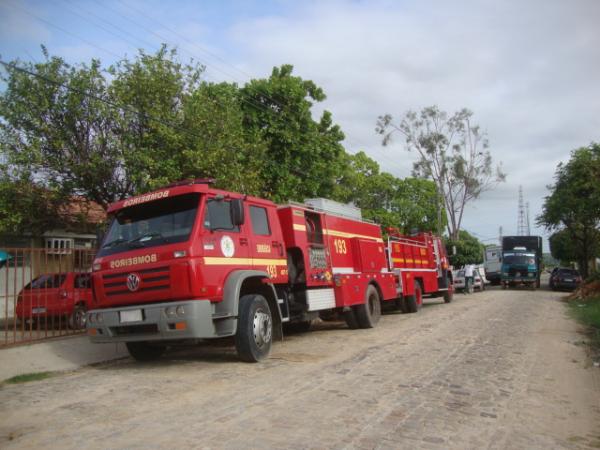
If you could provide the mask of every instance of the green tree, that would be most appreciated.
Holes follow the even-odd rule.
[[[549,244],[552,257],[560,261],[562,265],[567,265],[578,260],[581,249],[576,248],[577,241],[573,241],[569,232],[565,228],[552,234],[549,238]]]
[[[486,247],[476,238],[464,230],[460,230],[459,234],[459,238],[455,240],[451,239],[445,239],[446,248],[449,256],[450,262],[454,267],[460,267],[469,264],[479,264],[483,262],[483,255]]]
[[[589,273],[589,261],[600,254],[600,144],[593,143],[586,147],[582,147],[572,151],[570,159],[566,164],[560,163],[556,169],[554,185],[550,186],[551,194],[546,197],[541,214],[537,217],[538,224],[545,226],[549,230],[558,231],[559,235],[554,240],[559,252],[567,245],[564,241],[568,235],[573,258],[577,261],[583,276],[587,277]]]
[[[196,64],[185,65],[178,62],[176,52],[165,47],[151,55],[142,52],[132,60],[125,59],[103,71],[99,61],[71,66],[59,58],[46,56],[46,61],[38,64],[20,64],[17,60],[2,76],[7,88],[0,95],[0,149],[2,154],[1,175],[5,193],[10,193],[9,184],[28,179],[37,188],[47,191],[56,205],[69,203],[73,195],[82,195],[105,207],[113,201],[181,179],[196,177],[215,177],[219,187],[259,194],[262,177],[261,168],[265,147],[258,132],[245,128],[240,90],[236,85],[207,83],[200,80],[203,68]],[[48,220],[37,215],[35,208],[20,215],[7,215],[13,223],[19,217],[32,219],[22,221],[32,227],[31,221],[39,219],[38,230],[47,226]],[[18,225],[4,221],[9,228],[13,229]]]
[[[344,136],[339,126],[333,124],[331,113],[325,110],[318,121],[313,120],[311,108],[314,102],[322,102],[326,98],[323,90],[313,82],[292,75],[293,65],[283,65],[273,69],[271,76],[267,79],[252,80],[240,90],[244,100],[242,104],[245,115],[244,123],[248,132],[259,134],[266,144],[266,151],[262,160],[262,195],[278,202],[293,200],[301,201],[308,197],[329,196],[341,172],[342,157],[344,150],[341,144]]]
[[[505,180],[505,176],[499,166],[493,167],[486,134],[482,132],[479,126],[472,123],[473,112],[463,109],[450,116],[435,105],[424,109],[419,113],[408,111],[397,124],[389,113],[378,118],[376,132],[384,137],[382,143],[386,147],[391,141],[394,133],[400,132],[404,137],[407,150],[418,152],[419,158],[413,168],[414,176],[433,180],[444,202],[448,217],[447,231],[452,240],[458,240],[464,211],[466,204],[478,198],[483,192],[492,188],[497,183]]]
[[[380,165],[362,151],[354,155],[345,155],[344,170],[333,192],[334,199],[344,202],[351,202],[360,207],[364,218],[376,221],[385,227],[393,227],[407,234],[416,229],[423,231],[438,231],[439,208],[440,204],[435,186],[431,181],[414,178],[399,179],[388,173],[380,171]],[[442,210],[441,219],[443,228],[445,215]]]

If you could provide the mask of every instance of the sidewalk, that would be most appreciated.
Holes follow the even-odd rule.
[[[91,344],[87,336],[75,336],[62,338],[50,341],[35,343],[2,349],[0,349],[0,382],[17,375],[39,372],[73,370],[87,365],[111,360],[129,356],[124,344]]]

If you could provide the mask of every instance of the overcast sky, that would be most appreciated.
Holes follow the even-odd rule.
[[[267,77],[274,65],[293,64],[297,75],[314,81],[323,88],[329,98],[314,111],[329,110],[347,135],[346,148],[350,153],[363,150],[380,163],[383,169],[399,177],[409,176],[416,155],[406,152],[401,140],[384,149],[374,131],[377,116],[388,112],[397,117],[410,109],[415,110],[434,104],[451,113],[466,106],[475,113],[474,121],[487,131],[494,162],[502,162],[508,180],[476,201],[467,210],[462,226],[486,243],[494,243],[501,225],[505,235],[517,233],[518,189],[522,184],[525,201],[529,201],[532,233],[543,233],[533,225],[559,161],[567,161],[571,150],[600,139],[600,0],[496,1],[192,1],[172,2],[119,0],[99,1],[36,1],[0,0],[0,54],[3,60],[41,61],[40,43],[46,45],[50,53],[75,63],[99,57],[107,65],[123,56],[134,56],[138,48],[155,51],[162,41],[179,48],[182,59],[193,57],[206,65],[206,78],[210,81],[234,81],[242,84],[249,79]]]

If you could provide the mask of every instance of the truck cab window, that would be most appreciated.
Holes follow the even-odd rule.
[[[239,226],[233,225],[231,217],[230,202],[223,200],[210,199],[207,201],[204,219],[204,227],[212,231],[223,230],[221,231],[240,232]]]
[[[271,234],[268,219],[267,212],[265,208],[254,206],[250,206],[250,213],[252,225],[252,229],[255,235],[262,235],[267,236]]]

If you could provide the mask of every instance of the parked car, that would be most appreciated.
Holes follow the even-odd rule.
[[[0,250],[0,268],[1,268],[7,265],[13,257],[9,253],[4,250]]]
[[[455,290],[470,293],[474,292],[475,289],[479,289],[481,291],[485,290],[485,284],[482,277],[481,272],[483,272],[483,268],[474,268],[473,273],[473,284],[468,286],[465,285],[465,270],[463,269],[454,272],[453,277],[453,282]]]
[[[552,273],[550,277],[550,287],[554,290],[562,289],[573,290],[577,288],[582,281],[582,278],[580,274],[577,269],[563,268],[556,268]]]
[[[18,319],[25,321],[36,321],[42,318],[65,318],[68,326],[73,329],[84,329],[86,319],[86,312],[91,306],[92,299],[91,278],[89,273],[67,272],[69,273],[42,274],[33,280],[21,290],[18,296],[15,310]]]

